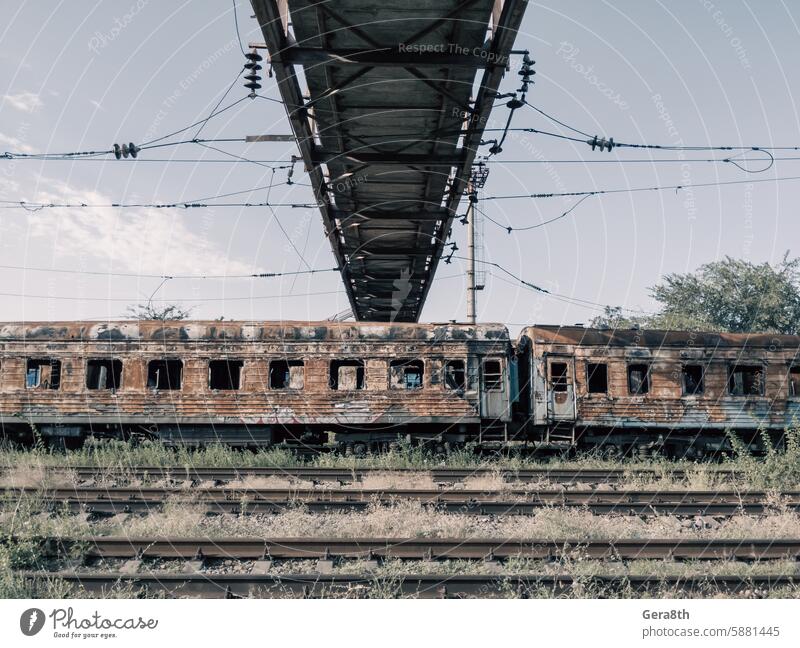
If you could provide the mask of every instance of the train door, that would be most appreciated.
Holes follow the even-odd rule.
[[[485,419],[491,419],[495,420],[507,418],[509,408],[507,382],[505,378],[503,359],[499,358],[483,358],[481,368],[481,417]]]
[[[574,358],[570,356],[547,356],[547,393],[548,419],[552,421],[575,421],[576,415],[574,377]]]

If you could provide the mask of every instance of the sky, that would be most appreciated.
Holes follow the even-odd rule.
[[[501,154],[494,157],[479,207],[483,213],[483,259],[551,292],[535,293],[488,264],[485,289],[478,293],[478,320],[506,323],[513,332],[530,323],[586,324],[607,304],[650,313],[657,308],[648,291],[668,273],[685,273],[725,256],[775,264],[787,253],[798,255],[800,181],[775,179],[800,176],[800,151],[778,151],[770,169],[763,152],[748,152],[733,163],[700,161],[733,155],[717,151],[592,150],[588,145],[531,133],[511,133]],[[527,101],[570,127],[620,142],[692,146],[800,146],[800,118],[795,100],[800,74],[796,62],[800,5],[779,0],[678,0],[553,0],[529,3],[515,49],[530,49],[537,73]],[[333,268],[335,263],[316,209],[286,207],[265,208],[133,209],[98,208],[0,209],[0,320],[117,319],[137,302],[174,303],[190,309],[193,318],[324,320],[350,307],[337,272],[254,279],[237,275]],[[1,0],[5,20],[0,33],[0,152],[60,152],[106,150],[115,143],[151,141],[206,118],[230,87],[243,64],[231,2],[152,0],[42,2]],[[314,201],[302,167],[295,168],[292,185],[285,184],[294,143],[213,143],[221,152],[190,144],[143,151],[137,160],[0,160],[0,208],[20,201],[87,204],[188,202],[234,192],[231,201],[302,204]],[[291,133],[282,104],[248,98],[207,122],[200,136],[218,138]],[[466,318],[464,263],[457,259],[441,265],[420,319],[429,322]],[[500,198],[508,195],[674,186],[684,189],[617,193],[587,198],[566,216],[538,228],[509,233],[505,227],[527,227],[555,218],[575,205],[577,198]],[[512,126],[576,135],[528,107],[515,112]],[[247,0],[235,0],[242,42],[263,41]],[[239,80],[221,105],[225,106],[246,96]],[[455,222],[452,239],[465,250],[465,228]],[[278,98],[275,80],[266,78],[262,95]],[[519,77],[508,73],[500,91],[516,89]],[[508,114],[497,109],[490,126],[501,126]],[[737,183],[710,187],[686,186],[721,182]],[[233,156],[272,162],[247,163]]]

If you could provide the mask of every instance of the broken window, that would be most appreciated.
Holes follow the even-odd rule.
[[[607,363],[587,363],[587,385],[589,393],[608,393],[608,386]]]
[[[119,388],[121,383],[122,363],[120,359],[91,359],[87,361],[86,380],[86,387],[91,390],[115,390]]]
[[[682,368],[682,379],[683,395],[699,395],[704,393],[704,368],[700,365],[684,365]]]
[[[243,365],[243,360],[229,360],[213,360],[209,362],[209,387],[213,390],[236,390],[240,389],[241,383],[241,372]]]
[[[364,362],[360,360],[335,360],[330,363],[330,371],[329,382],[331,389],[338,390],[360,390],[365,388],[365,369]]]
[[[484,391],[501,391],[503,388],[503,381],[502,364],[500,360],[485,360],[483,364],[483,387]]]
[[[53,358],[46,358],[44,359],[28,359],[26,367],[26,388],[59,389],[60,385],[61,371],[61,361]]]
[[[632,364],[628,366],[628,379],[629,393],[635,395],[648,394],[650,385],[649,365],[645,364]]]
[[[564,392],[568,391],[568,364],[561,362],[552,362],[550,365],[550,380],[552,392]]]
[[[422,360],[393,360],[390,362],[391,386],[394,389],[407,389],[405,390],[420,389],[423,387],[424,366]]]
[[[182,361],[178,359],[160,359],[150,361],[148,365],[148,373],[147,386],[152,389],[161,390],[177,390],[181,389],[182,375]]]
[[[789,367],[789,395],[793,397],[800,396],[800,365],[795,365]]]
[[[761,395],[763,392],[763,367],[755,365],[732,365],[729,370],[729,393],[732,395],[744,396],[751,395]]]
[[[269,379],[270,381],[270,389],[295,389],[299,390],[304,388],[304,364],[302,360],[275,360],[270,363]]]
[[[466,388],[466,379],[465,362],[462,360],[449,360],[445,362],[443,369],[445,387],[451,390],[464,391]]]

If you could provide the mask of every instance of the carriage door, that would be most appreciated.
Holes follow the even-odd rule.
[[[481,417],[487,419],[505,419],[508,412],[508,403],[506,382],[503,367],[503,360],[499,358],[486,358],[482,360],[481,373]]]
[[[570,356],[548,356],[547,363],[548,418],[552,421],[571,421],[576,418],[574,380],[574,358]]]

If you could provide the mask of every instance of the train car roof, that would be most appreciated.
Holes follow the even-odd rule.
[[[433,323],[429,324],[409,323],[306,321],[235,321],[193,320],[171,321],[147,320],[127,320],[106,322],[88,321],[0,322],[0,340],[59,341],[67,340],[104,341],[222,341],[292,340],[318,342],[347,340],[406,341],[510,341],[508,330],[503,324],[481,324]]]
[[[764,333],[736,333],[620,328],[614,329],[590,328],[579,326],[533,325],[523,329],[519,337],[525,336],[535,343],[593,346],[637,346],[654,348],[663,347],[723,347],[788,348],[800,346],[800,336]]]

